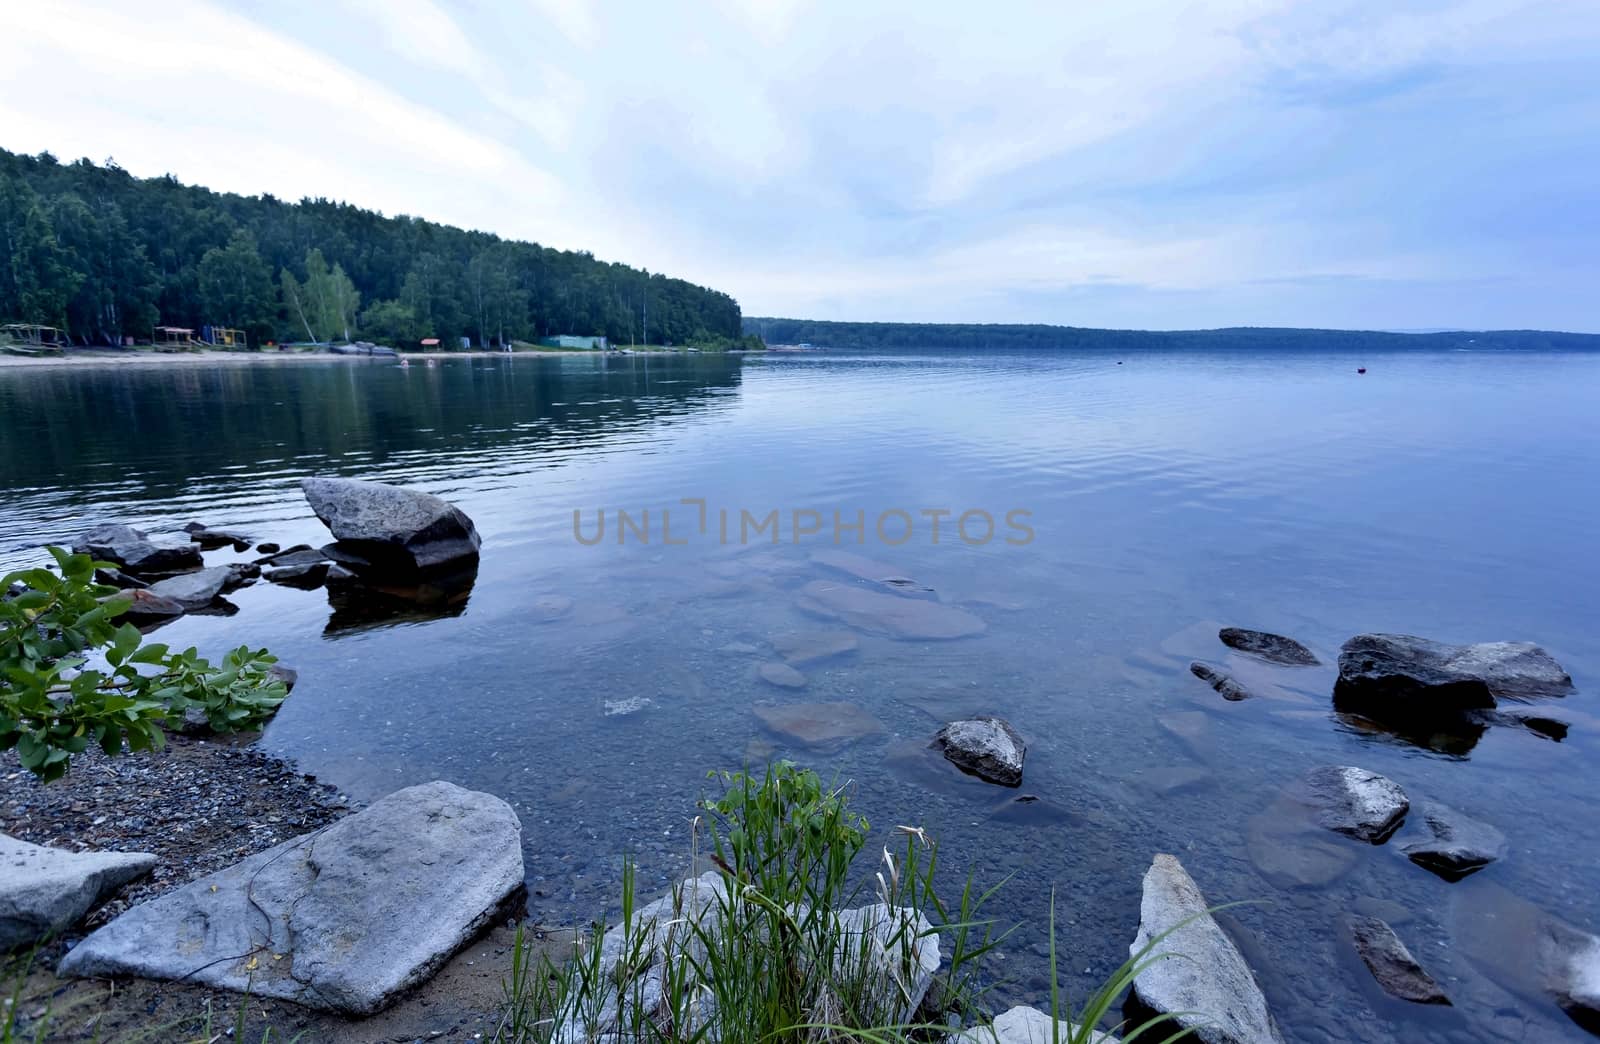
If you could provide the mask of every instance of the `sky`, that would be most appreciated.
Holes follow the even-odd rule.
[[[0,147],[117,162],[129,170],[249,194],[331,198],[578,250],[729,291],[748,314],[848,320],[1047,323],[1160,329],[1250,325],[1401,329],[1485,327],[1600,331],[1600,18],[1593,0],[1207,0],[1056,0],[1050,3],[833,0],[454,0],[55,0],[1,4]]]

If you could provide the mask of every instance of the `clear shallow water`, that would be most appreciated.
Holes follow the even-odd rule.
[[[1595,462],[1600,459],[1600,356],[1455,353],[1366,357],[1296,353],[1000,356],[947,353],[740,358],[447,360],[435,368],[352,362],[148,369],[0,369],[0,567],[33,560],[32,546],[109,519],[169,530],[195,518],[284,543],[326,541],[295,486],[301,475],[338,473],[413,484],[455,500],[485,537],[478,582],[451,614],[375,619],[330,608],[329,595],[257,585],[234,594],[237,616],[184,618],[159,636],[214,652],[241,642],[267,645],[301,672],[300,686],[260,742],[362,799],[438,776],[504,796],[523,814],[532,914],[557,923],[591,915],[614,897],[621,851],[639,856],[642,878],[663,886],[685,862],[687,824],[709,768],[736,766],[763,743],[852,781],[881,842],[897,822],[925,825],[943,841],[942,862],[991,882],[1012,873],[994,913],[1024,923],[1000,963],[1018,1000],[1042,1001],[1046,911],[1054,889],[1070,988],[1080,995],[1124,957],[1137,925],[1139,882],[1153,851],[1177,852],[1211,901],[1264,900],[1229,912],[1290,1040],[1584,1039],[1552,1005],[1514,992],[1512,970],[1460,946],[1461,923],[1506,890],[1600,932],[1600,822],[1592,803],[1600,738]],[[1332,668],[1246,673],[1271,695],[1230,705],[1186,671],[1194,657],[1251,671],[1214,640],[1219,623],[1293,634],[1331,662],[1344,638],[1365,630],[1401,630],[1446,640],[1537,639],[1570,669],[1580,692],[1551,709],[1573,725],[1564,743],[1493,728],[1461,759],[1354,729],[1331,712]],[[1356,849],[1351,869],[1324,886],[1288,889],[1262,873],[1261,817],[1283,786],[1313,764],[1360,764],[1502,828],[1511,855],[1465,883],[1445,884],[1388,847]],[[837,576],[807,557],[831,542],[833,511],[869,518],[864,554],[924,583],[988,624],[982,637],[926,644],[862,635],[859,652],[811,668],[798,694],[757,679],[773,635],[838,628],[796,607],[798,587]],[[1340,935],[1339,916],[1378,899],[1388,917],[1457,1003],[1452,1010],[1405,1010],[1378,997]],[[922,749],[944,718],[969,711],[1006,714],[1031,742],[1023,791],[1043,800],[1019,812],[1004,791],[964,779]],[[855,702],[883,723],[884,734],[824,752],[789,746],[762,730],[753,705],[804,701]],[[726,546],[696,532],[686,497],[737,513],[816,509],[829,525],[809,541]],[[932,545],[921,509],[1031,511],[1032,543],[968,546],[946,528]],[[572,537],[575,508],[589,536],[597,509],[652,510],[651,540],[584,546]],[[877,543],[869,520],[897,508],[917,520],[916,538],[896,548]],[[569,614],[546,622],[537,608],[548,595],[573,600]],[[606,701],[648,696],[642,712],[607,718]],[[689,544],[662,546],[661,509]],[[1161,720],[1201,728],[1186,740]]]

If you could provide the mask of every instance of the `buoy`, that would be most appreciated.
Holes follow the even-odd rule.
[[[1359,374],[1365,374],[1367,371],[1365,367],[1358,367],[1357,372]]]

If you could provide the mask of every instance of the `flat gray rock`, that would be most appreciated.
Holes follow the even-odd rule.
[[[182,605],[175,601],[154,595],[147,588],[126,590],[116,597],[128,600],[128,605],[118,617],[139,626],[165,622],[183,615],[185,611]]]
[[[192,543],[173,545],[154,542],[143,532],[126,525],[109,524],[100,526],[80,536],[73,546],[74,553],[87,554],[98,560],[108,561],[120,567],[126,572],[138,576],[171,574],[199,568],[204,564],[200,549]]]
[[[1573,691],[1571,677],[1545,650],[1529,642],[1507,642],[1449,645],[1410,635],[1366,634],[1349,639],[1341,649],[1337,695],[1346,703],[1372,702],[1381,710],[1394,708],[1383,705],[1398,702],[1423,708],[1461,710],[1494,708],[1497,697],[1520,699],[1543,696],[1563,696]]]
[[[1413,862],[1449,881],[1459,880],[1504,856],[1507,849],[1506,837],[1496,828],[1437,802],[1430,802],[1420,808],[1420,836],[1407,840],[1399,845],[1400,850]]]
[[[995,1018],[990,1025],[970,1028],[947,1038],[945,1044],[1053,1044],[1077,1039],[1074,1035],[1080,1032],[1079,1026],[1065,1020],[1054,1020],[1045,1012],[1026,1006],[1015,1006]],[[1120,1044],[1119,1039],[1111,1034],[1096,1031],[1088,1039],[1087,1044]],[[1152,1032],[1155,1039],[1164,1039],[1158,1028]]]
[[[204,608],[212,603],[222,592],[225,587],[241,579],[231,566],[217,566],[179,575],[152,584],[146,589],[149,595],[174,602],[189,612]]]
[[[0,833],[0,953],[28,945],[69,928],[121,886],[148,873],[157,864],[156,856],[144,853],[74,852],[39,846]]]
[[[1016,787],[1021,783],[1027,746],[1010,723],[998,717],[987,716],[950,722],[940,729],[933,742],[947,759],[965,771],[986,781],[1004,786]]]
[[[380,483],[338,478],[306,478],[300,484],[313,510],[338,541],[350,543],[358,556],[380,566],[426,570],[478,556],[481,540],[471,520],[459,509],[433,494]]]
[[[1138,934],[1130,948],[1130,954],[1138,953],[1153,939],[1171,930],[1150,955],[1171,954],[1147,967],[1136,978],[1131,991],[1138,1003],[1159,1013],[1173,1013],[1179,1026],[1193,1030],[1193,1038],[1211,1044],[1284,1044],[1254,976],[1238,950],[1207,911],[1208,902],[1174,855],[1157,854],[1144,878]]]
[[[859,630],[902,640],[949,640],[981,634],[987,627],[982,620],[968,612],[930,600],[906,598],[879,592],[857,584],[814,580],[799,591],[798,604],[804,610],[841,621]]]
[[[1190,673],[1208,684],[1227,700],[1236,702],[1250,698],[1253,694],[1229,674],[1201,661],[1195,661],[1190,664]]]
[[[1291,638],[1266,632],[1224,626],[1218,633],[1219,640],[1229,647],[1271,663],[1287,666],[1314,666],[1320,663],[1319,659],[1301,643]]]
[[[1413,1003],[1447,1005],[1451,1003],[1437,982],[1419,964],[1387,923],[1375,917],[1351,916],[1346,918],[1346,926],[1357,952],[1379,986],[1391,996]]]
[[[782,688],[797,689],[805,687],[807,680],[804,674],[787,664],[776,662],[768,662],[760,665],[758,669],[758,676],[768,683]]]
[[[62,960],[59,974],[75,976],[126,976],[195,982],[352,1015],[379,1011],[404,990],[423,981],[498,916],[504,903],[524,882],[519,822],[513,810],[501,799],[439,781],[400,790],[322,830],[286,842],[131,909],[83,941]]]
[[[858,650],[860,643],[856,636],[847,632],[837,631],[821,631],[785,634],[774,637],[771,641],[773,648],[786,662],[795,667],[802,667],[834,658]]]
[[[1320,766],[1308,772],[1296,789],[1296,796],[1314,809],[1318,822],[1327,829],[1373,844],[1380,844],[1391,836],[1403,820],[1410,806],[1407,796],[1400,786],[1382,775],[1352,766]]]
[[[893,568],[855,553],[839,550],[824,549],[811,552],[810,561],[860,579],[881,585],[894,593],[909,597],[933,598],[938,596],[932,588],[896,572]]]
[[[852,703],[835,702],[831,703],[805,703],[774,705],[758,705],[753,711],[768,729],[782,737],[808,746],[828,748],[841,745],[873,735],[881,734],[884,730],[882,723],[868,712]]]

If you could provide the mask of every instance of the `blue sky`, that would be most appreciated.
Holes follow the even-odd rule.
[[[117,161],[138,175],[162,174],[237,192],[326,196],[580,250],[729,290],[749,314],[920,321],[1010,321],[1157,328],[1254,324],[1392,328],[1531,327],[1600,331],[1600,14],[1585,0],[1083,2],[971,4],[723,0],[653,4],[569,0],[173,0],[0,4],[0,36],[25,42],[0,63],[0,146]]]

